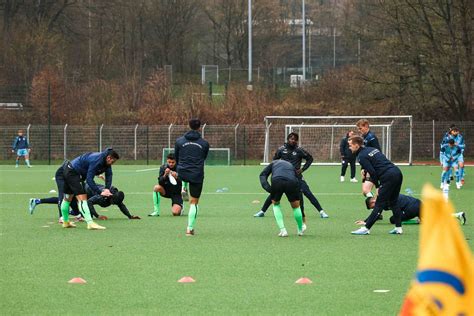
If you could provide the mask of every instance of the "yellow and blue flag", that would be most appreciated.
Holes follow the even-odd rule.
[[[420,315],[452,315],[461,316],[474,315],[474,261],[472,255],[457,221],[452,215],[453,207],[450,202],[446,201],[440,192],[436,190],[430,185],[424,185],[422,196],[419,259],[416,275],[406,296],[400,312],[401,316]]]

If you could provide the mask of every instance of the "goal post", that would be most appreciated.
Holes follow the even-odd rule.
[[[201,68],[201,79],[202,85],[204,85],[208,82],[211,81],[215,84],[219,85],[219,66],[217,65],[202,65]]]
[[[287,137],[290,132],[295,132],[299,134],[299,145],[307,150],[313,155],[314,160],[314,164],[327,164],[331,165],[340,164],[339,143],[349,130],[353,130],[357,133],[356,121],[364,118],[369,120],[371,130],[377,137],[381,146],[382,152],[391,160],[400,165],[412,165],[412,153],[413,135],[412,116],[267,116],[265,119],[265,134],[264,157],[263,163],[265,164],[270,162],[275,151],[285,142]]]
[[[206,165],[214,165],[229,166],[231,165],[230,148],[210,148],[209,151],[208,156],[206,160]],[[165,164],[167,155],[170,153],[174,153],[174,148],[170,148],[164,147],[166,148],[163,148],[162,160],[162,164]]]

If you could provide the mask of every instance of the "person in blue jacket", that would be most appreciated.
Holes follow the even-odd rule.
[[[19,161],[21,157],[24,157],[25,161],[26,164],[28,168],[31,168],[31,166],[29,158],[29,154],[31,151],[27,137],[23,135],[24,133],[22,129],[18,130],[18,136],[16,136],[12,145],[12,153],[17,153],[15,169],[19,167]]]
[[[87,228],[91,230],[100,230],[106,228],[93,222],[87,200],[88,200],[85,185],[86,182],[92,193],[106,197],[112,196],[110,189],[112,185],[112,166],[119,158],[118,153],[110,147],[101,152],[89,152],[77,157],[71,161],[65,160],[56,173],[56,179],[59,194],[64,193],[64,197],[61,203],[61,210],[63,218],[63,228],[73,228],[76,226],[69,221],[69,208],[74,196],[76,197],[79,210],[87,223]],[[105,172],[105,187],[100,187],[94,182],[94,177]]]

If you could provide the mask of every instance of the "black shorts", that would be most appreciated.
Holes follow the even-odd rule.
[[[172,188],[169,188],[169,186],[165,186],[167,185],[163,186],[164,189],[166,194],[161,196],[166,198],[170,198],[172,202],[172,206],[176,204],[182,207],[183,207],[183,201],[180,190],[178,192]]]
[[[82,195],[86,194],[86,189],[85,191],[84,183],[81,178],[80,174],[73,168],[70,162],[66,161],[62,166],[63,170],[64,182],[64,193],[71,195]]]
[[[299,181],[290,181],[282,179],[276,179],[272,180],[271,191],[270,196],[273,201],[280,201],[283,194],[286,195],[289,202],[300,201],[301,192],[300,185]]]
[[[400,191],[403,180],[403,176],[399,169],[397,168],[386,173],[382,176],[380,180],[380,184],[377,198],[376,202],[376,206],[378,206],[382,209],[392,209],[393,206],[397,205]]]
[[[203,184],[204,183],[197,183],[189,182],[189,193],[191,197],[196,198],[200,198],[202,192]]]

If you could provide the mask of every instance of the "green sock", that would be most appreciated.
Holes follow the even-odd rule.
[[[187,192],[188,188],[188,182],[184,182],[183,180],[182,185],[182,189],[185,189]]]
[[[273,210],[274,214],[277,224],[280,229],[281,230],[285,228],[284,224],[283,215],[281,210],[281,206],[276,204],[273,204]]]
[[[159,215],[160,211],[160,202],[161,196],[159,192],[153,192],[154,211]]]
[[[188,230],[193,230],[197,215],[198,210],[198,206],[194,204],[190,204],[190,207],[188,215]]]
[[[61,211],[63,219],[63,221],[68,222],[69,220],[69,212],[70,202],[65,200],[63,200],[61,204]]]
[[[303,220],[301,209],[300,207],[296,207],[298,208],[293,208],[294,217],[297,223],[298,231],[300,231],[302,230]]]
[[[85,220],[87,224],[89,224],[93,222],[91,215],[88,205],[87,200],[81,200],[83,201],[78,201],[78,203],[79,209]]]

